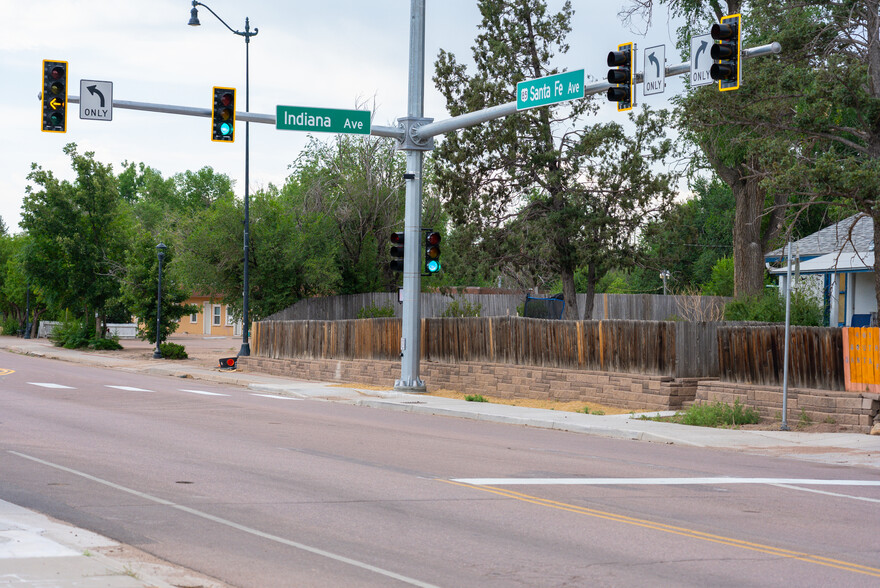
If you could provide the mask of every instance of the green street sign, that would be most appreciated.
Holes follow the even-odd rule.
[[[582,69],[517,83],[517,110],[523,110],[584,97],[585,77],[584,69]]]
[[[278,105],[276,111],[276,129],[281,130],[360,134],[370,135],[370,125],[371,115],[370,111],[288,106]]]

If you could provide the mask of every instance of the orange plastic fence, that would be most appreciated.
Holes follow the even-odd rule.
[[[851,328],[843,328],[843,347],[846,391],[880,392],[880,328]]]

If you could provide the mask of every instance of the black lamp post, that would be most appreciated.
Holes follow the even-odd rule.
[[[250,356],[250,348],[248,339],[249,323],[249,193],[249,121],[245,120],[245,166],[244,231],[243,314],[243,325],[242,344],[238,356]],[[187,25],[200,27],[197,6],[202,6],[210,12],[229,30],[235,34],[244,37],[246,46],[246,108],[245,112],[249,112],[249,46],[250,38],[258,34],[258,27],[251,32],[248,18],[245,19],[245,28],[244,32],[234,30],[224,21],[206,4],[193,0],[190,19]]]
[[[26,315],[25,326],[24,339],[30,339],[31,337],[30,307],[30,287],[28,282],[26,293]]]
[[[153,354],[153,359],[161,359],[162,355],[160,350],[161,336],[161,316],[162,294],[162,266],[165,256],[165,251],[168,247],[161,242],[156,246],[158,261],[158,283],[157,306],[156,344],[156,348]]]

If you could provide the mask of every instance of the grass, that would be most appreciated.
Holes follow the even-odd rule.
[[[465,400],[469,402],[488,402],[490,401],[483,396],[478,394],[476,395],[467,395],[465,396]]]
[[[718,402],[710,404],[694,404],[685,411],[670,417],[654,417],[647,420],[671,422],[695,426],[699,426],[716,428],[721,427],[735,427],[747,424],[756,424],[760,422],[760,416],[756,409],[742,405],[737,399],[732,407],[725,403]]]

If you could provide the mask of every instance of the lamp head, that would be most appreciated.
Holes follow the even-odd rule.
[[[191,17],[188,23],[189,26],[201,26],[198,18],[198,11],[196,7],[196,2],[193,2],[193,7],[191,10]]]

